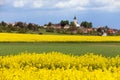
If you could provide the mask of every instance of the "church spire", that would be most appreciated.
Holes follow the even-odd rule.
[[[74,16],[73,21],[75,23],[76,27],[80,27],[80,25],[78,23],[76,16]]]
[[[75,21],[77,19],[75,15],[74,18]]]

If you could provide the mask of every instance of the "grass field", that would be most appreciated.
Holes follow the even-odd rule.
[[[77,55],[88,53],[103,54],[101,55],[108,56],[113,56],[120,55],[120,43],[0,43],[0,55],[4,56],[2,55],[18,54],[18,53],[27,51],[28,52],[35,52],[39,53],[46,52],[50,52],[55,51],[65,53],[69,53]]]

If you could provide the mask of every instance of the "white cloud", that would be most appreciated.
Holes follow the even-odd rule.
[[[74,9],[82,11],[88,10],[88,8],[82,7],[78,7]]]
[[[115,11],[120,11],[119,8],[120,10],[120,0],[96,0],[95,3],[95,5],[94,4],[93,7],[90,9],[95,10],[108,11],[114,12]],[[95,6],[96,5],[100,5],[97,7]]]
[[[44,9],[42,8],[46,9],[44,8],[51,9],[57,8],[60,9],[66,9],[81,10],[93,10],[108,11],[112,11],[112,12],[116,11],[120,11],[120,0],[119,0],[5,0],[10,2],[9,4],[11,5],[11,3],[13,1],[13,6],[16,7],[22,7],[35,8],[39,8]],[[0,4],[3,4],[2,0],[0,0]]]
[[[13,2],[13,6],[16,7],[24,7],[25,5],[25,4],[24,0],[16,0]]]
[[[55,3],[55,7],[60,8],[74,8],[86,6],[89,4],[89,0],[69,0],[65,2],[62,2],[62,1],[56,4]]]
[[[0,0],[0,5],[3,5],[3,0]]]
[[[112,5],[115,7],[112,8],[116,9],[120,9],[120,0],[116,0]]]
[[[42,3],[44,2],[41,0],[36,0],[35,2],[34,0],[32,7],[35,8],[40,8],[44,5]]]
[[[120,11],[120,0],[89,0],[89,4],[85,7],[83,7],[87,9],[85,10],[93,10],[106,11],[114,12],[115,11]]]

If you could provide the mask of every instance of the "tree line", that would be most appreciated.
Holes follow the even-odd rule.
[[[73,21],[71,22],[70,22],[67,20],[62,20],[61,19],[60,24],[63,28],[65,25],[69,25],[75,27],[76,27],[76,26]],[[85,28],[92,28],[93,27],[92,22],[82,21],[80,25],[81,26]]]
[[[0,32],[14,32],[15,31],[19,33],[24,33],[30,30],[33,31],[38,31],[38,28],[41,27],[37,24],[29,23],[28,24],[24,22],[15,22],[14,24],[10,23],[7,23],[3,21],[1,21],[0,24]]]

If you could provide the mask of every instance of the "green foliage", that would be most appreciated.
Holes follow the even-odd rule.
[[[59,29],[56,29],[56,32],[59,33],[61,32],[61,29],[57,28]]]
[[[99,35],[101,36],[104,32],[108,34],[106,35],[112,36],[116,36],[120,35],[120,31],[117,30],[116,33],[110,33],[109,30],[110,28],[107,26],[98,28],[97,31],[92,31],[84,33],[83,31],[76,27],[75,23],[74,22],[70,22],[70,24],[68,20],[61,20],[61,22],[57,24],[52,24],[54,23],[50,22],[47,24],[44,25],[48,27],[47,28],[43,28],[43,26],[39,26],[38,24],[30,23],[26,24],[28,23],[22,22],[15,22],[15,24],[9,23],[9,24],[5,22],[4,21],[0,22],[0,32],[11,32],[15,33],[13,32],[18,33],[30,33],[37,34],[41,33],[41,30],[43,34],[61,34],[59,33],[68,34],[76,34],[87,35],[85,34],[90,35]],[[85,28],[92,28],[92,23],[90,22],[84,21],[81,23],[81,27],[82,26]],[[65,27],[68,26],[67,28]]]
[[[10,23],[12,24],[7,24],[7,23],[3,21],[1,22],[0,23],[0,32],[12,32],[25,33],[29,30],[36,31],[38,31],[39,26],[36,24],[31,23],[27,24],[23,22],[17,22],[14,24]]]
[[[20,28],[18,32],[19,33],[26,33],[27,31],[27,29],[25,28]]]
[[[77,34],[81,34],[82,32],[80,28],[77,29]]]
[[[32,23],[29,23],[27,26],[27,27],[29,30],[33,30],[34,27]]]
[[[17,26],[21,28],[26,28],[27,26],[27,24],[22,22],[16,22],[15,26]]]
[[[7,30],[5,31],[10,33],[11,31],[12,30],[8,27],[5,29]]]
[[[38,29],[38,25],[31,23],[30,22],[27,26],[28,29],[30,30],[37,31]]]
[[[76,27],[75,23],[73,21],[72,23],[71,21],[70,26],[75,27]]]
[[[71,34],[76,34],[77,28],[74,22],[71,22],[70,24],[70,28],[69,29]]]
[[[46,31],[47,32],[54,32],[54,28],[51,26],[47,26]]]
[[[2,32],[2,28],[0,26],[0,32]]]
[[[7,27],[7,23],[3,21],[2,21],[0,25],[5,27],[6,25]]]
[[[54,23],[50,22],[46,25],[48,26],[52,26],[53,24]]]
[[[92,28],[93,27],[91,22],[84,21],[81,23],[81,27],[82,26],[86,28]]]
[[[63,34],[66,34],[68,30],[67,29],[63,29],[61,30]]]
[[[67,20],[61,20],[60,24],[63,28],[65,25],[69,25],[69,21]]]

